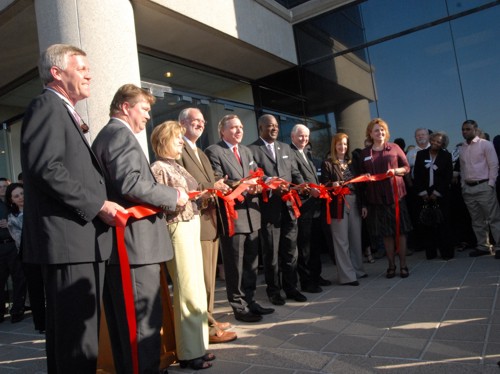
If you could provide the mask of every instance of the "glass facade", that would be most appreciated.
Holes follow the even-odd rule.
[[[414,130],[420,127],[445,131],[450,137],[450,147],[463,140],[461,136],[461,123],[468,118],[475,119],[481,128],[490,135],[491,139],[500,132],[497,122],[500,112],[497,102],[497,94],[500,90],[500,51],[496,42],[500,37],[500,1],[454,0],[369,0],[355,2],[333,11],[295,25],[297,48],[301,66],[303,95],[307,100],[305,116],[327,114],[336,111],[336,102],[355,99],[355,93],[342,89],[341,78],[334,73],[345,55],[353,54],[367,64],[376,97],[370,101],[370,116],[384,118],[389,124],[392,138],[403,137],[408,145],[414,143]],[[311,112],[306,109],[312,108],[311,99],[321,96],[331,100],[330,110],[324,105]]]

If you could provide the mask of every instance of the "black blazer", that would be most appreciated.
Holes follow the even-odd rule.
[[[339,164],[333,163],[331,159],[329,159],[322,162],[320,182],[330,187],[334,182],[343,181],[343,174]],[[337,195],[332,195],[332,200],[330,204],[330,214],[332,218],[341,219],[343,218],[344,205],[345,203],[344,199],[338,200]],[[360,211],[363,204],[362,198],[363,194],[358,192],[359,184],[352,184],[348,186],[351,190],[351,194],[355,194],[358,207]],[[354,177],[358,175],[355,164],[352,162],[347,165]],[[340,210],[341,215],[337,214]],[[339,202],[340,200],[340,208],[339,206]]]
[[[251,150],[242,144],[238,145],[238,149],[242,163],[240,164],[231,150],[223,140],[215,144],[210,146],[204,151],[209,159],[217,179],[227,176],[228,180],[225,182],[231,187],[236,187],[236,182],[245,177],[249,176],[250,171],[257,169]],[[242,202],[236,201],[235,208],[239,218],[235,221],[235,233],[251,233],[261,228],[261,217],[259,207],[259,200],[256,195],[246,194],[245,198]],[[221,224],[223,225],[224,233],[228,232],[226,211],[223,207],[223,203],[220,203],[222,216]]]
[[[430,157],[430,152],[428,148],[417,152],[417,154],[414,169],[414,185],[416,193],[419,194],[424,191],[427,191],[428,195],[431,195],[434,190],[435,190],[444,197],[449,194],[453,173],[452,156],[448,151],[441,149],[437,155],[434,164],[434,182],[432,187],[429,187],[429,168],[425,165],[429,165]]]
[[[112,235],[110,227],[104,224],[97,216],[106,199],[106,190],[102,170],[87,141],[62,98],[50,90],[46,90],[31,102],[24,117],[21,133],[21,160],[25,193],[24,227],[23,232],[23,257],[25,262],[43,264],[63,264],[102,261],[108,259],[111,253]]]
[[[290,146],[296,157],[297,165],[298,169],[304,180],[304,182],[308,183],[319,184],[316,168],[312,161],[308,157],[306,149],[304,153],[306,155],[307,161],[306,160],[299,151],[296,146],[292,143]],[[311,195],[301,195],[302,206],[300,208],[301,218],[312,218],[316,212],[319,212],[321,200],[310,196]]]
[[[264,142],[260,138],[248,146],[252,152],[255,161],[258,167],[263,169],[265,177],[278,177],[295,184],[300,184],[305,182],[299,171],[295,154],[287,144],[276,141],[275,148],[276,160],[273,159],[266,147]],[[263,221],[277,224],[281,221],[282,203],[281,196],[274,192],[267,202],[261,201],[261,209]],[[295,218],[290,214],[291,218]]]
[[[137,205],[148,205],[161,208],[166,211],[175,211],[177,200],[177,190],[171,187],[157,183],[151,171],[149,163],[136,137],[126,125],[118,120],[112,118],[109,123],[101,130],[93,143],[92,148],[103,166],[109,199],[127,208]],[[125,232],[125,238],[130,265],[141,265],[158,263],[169,260],[173,257],[172,246],[163,213],[160,213],[141,220],[129,219]],[[114,249],[110,261],[114,264],[118,263],[116,246]]]

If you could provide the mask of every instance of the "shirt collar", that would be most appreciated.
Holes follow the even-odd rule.
[[[125,125],[131,132],[135,135],[135,134],[132,129],[130,125],[125,121],[119,118],[115,117],[112,117],[110,118],[118,121]]]

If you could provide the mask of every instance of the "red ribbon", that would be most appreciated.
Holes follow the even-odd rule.
[[[160,209],[142,206],[136,206],[127,209],[127,213],[118,212],[115,218],[116,224],[116,232],[118,253],[120,268],[122,282],[122,286],[129,333],[129,339],[131,350],[133,369],[133,373],[139,373],[137,339],[137,328],[134,297],[130,270],[130,266],[126,249],[125,238],[125,228],[129,217],[139,219],[156,214],[161,211]]]
[[[296,190],[289,190],[289,191],[282,195],[282,201],[286,202],[290,201],[292,209],[294,213],[296,219],[298,219],[299,218],[301,214],[299,209],[302,205],[302,203],[299,195]]]

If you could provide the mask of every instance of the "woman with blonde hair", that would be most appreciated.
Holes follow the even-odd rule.
[[[167,227],[171,238],[174,251],[174,258],[166,263],[174,288],[174,325],[176,340],[176,350],[181,368],[188,367],[195,370],[206,369],[212,366],[210,362],[216,358],[212,353],[206,353],[208,345],[208,326],[207,301],[205,288],[201,245],[200,238],[200,226],[199,211],[195,202],[189,202],[183,207],[178,207],[175,212],[166,212]],[[152,146],[157,159],[151,166],[154,176],[158,182],[176,188],[183,188],[186,192],[198,190],[198,182],[181,166],[175,161],[181,157],[184,142],[183,137],[185,129],[176,121],[167,121],[154,128],[151,137]]]
[[[330,206],[331,222],[330,227],[334,245],[334,254],[336,262],[339,283],[344,285],[359,286],[358,279],[368,276],[363,269],[362,252],[361,227],[362,223],[361,214],[366,215],[366,208],[363,208],[360,200],[361,194],[357,193],[357,187],[354,183],[343,186],[344,182],[350,180],[358,174],[349,155],[348,135],[344,133],[338,133],[332,138],[330,158],[323,162],[321,170],[321,182],[328,186],[343,187],[346,194],[334,195]]]
[[[406,156],[399,146],[394,143],[389,142],[390,136],[388,124],[378,117],[369,122],[366,131],[366,139],[372,144],[363,149],[361,168],[362,173],[377,174],[385,174],[392,178],[366,183],[366,196],[368,229],[374,235],[382,235],[388,260],[387,278],[393,278],[396,274],[395,255],[396,239],[396,211],[392,177],[396,177],[397,191],[400,213],[399,227],[400,229],[398,254],[400,266],[400,276],[405,279],[409,274],[406,262],[406,233],[412,229],[411,221],[405,201],[406,190],[403,176],[409,172],[410,168]]]

